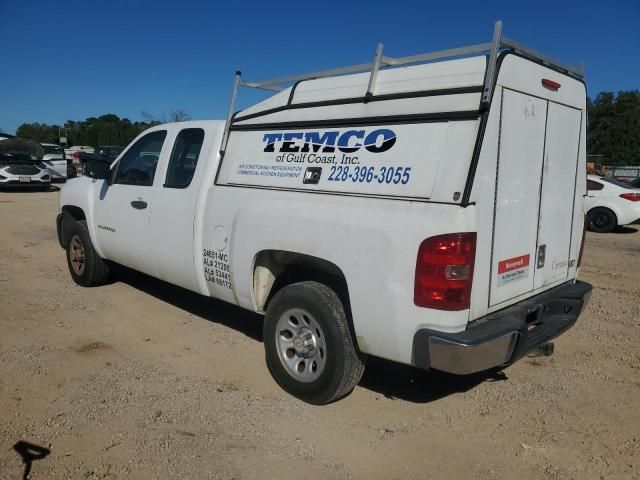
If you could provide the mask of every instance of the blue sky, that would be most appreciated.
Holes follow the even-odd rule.
[[[370,61],[377,42],[384,42],[386,55],[399,56],[491,40],[493,21],[504,20],[504,34],[571,64],[584,60],[589,94],[640,88],[640,4],[638,0],[598,2],[591,0],[579,2],[548,1],[522,2],[457,1],[443,2],[415,1],[367,2],[331,1],[225,2],[114,0],[57,1],[0,0],[0,129],[12,134],[22,122],[57,123],[110,113],[140,121],[142,110],[157,115],[176,109],[186,110],[194,119],[223,118],[228,104],[234,70],[241,69],[246,79],[260,79]],[[241,95],[239,106],[246,106],[257,98],[246,90]]]

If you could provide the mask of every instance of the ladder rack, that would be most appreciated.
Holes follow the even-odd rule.
[[[225,151],[232,120],[238,91],[241,86],[279,92],[284,90],[296,82],[308,80],[365,72],[370,72],[369,82],[362,101],[365,101],[374,94],[377,74],[381,68],[403,66],[431,62],[437,60],[465,57],[481,54],[488,54],[488,61],[484,79],[481,102],[481,107],[490,105],[494,85],[498,56],[502,50],[518,53],[524,57],[560,71],[568,75],[581,80],[584,76],[584,66],[581,62],[574,66],[562,63],[550,57],[502,35],[502,21],[497,21],[494,26],[493,38],[491,42],[482,43],[461,47],[395,58],[383,55],[383,43],[378,43],[373,61],[369,63],[347,66],[303,74],[282,77],[256,82],[242,80],[240,70],[236,72],[231,99],[227,116],[222,142],[221,153]]]

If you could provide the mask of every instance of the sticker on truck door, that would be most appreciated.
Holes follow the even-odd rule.
[[[429,198],[444,150],[445,141],[457,142],[466,141],[469,145],[469,156],[473,145],[470,135],[455,139],[458,129],[452,129],[449,122],[443,122],[374,126],[247,131],[232,131],[217,180],[218,184],[371,195]],[[469,126],[474,126],[476,121],[469,121]]]
[[[508,283],[526,278],[529,276],[530,255],[526,255],[520,256],[500,261],[498,262],[497,285],[499,287]]]

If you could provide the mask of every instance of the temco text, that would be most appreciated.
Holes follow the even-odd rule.
[[[317,131],[301,132],[266,133],[262,139],[266,144],[263,152],[282,152],[286,153],[309,152],[320,152],[327,153],[334,152],[336,148],[344,153],[353,153],[364,147],[368,152],[379,153],[387,151],[393,147],[397,139],[395,132],[389,129],[377,129],[369,132],[365,130],[330,131],[321,132]]]

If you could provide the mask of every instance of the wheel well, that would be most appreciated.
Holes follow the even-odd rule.
[[[62,213],[69,215],[76,221],[81,220],[86,220],[86,217],[83,210],[79,207],[70,205],[66,205],[61,208]]]
[[[66,248],[68,241],[68,231],[70,222],[86,220],[85,212],[79,207],[70,205],[66,205],[61,208],[62,215],[59,216],[58,231],[59,242],[62,247]]]
[[[350,323],[351,323],[351,312],[347,282],[344,274],[340,268],[331,262],[314,256],[281,250],[266,250],[260,252],[256,255],[253,272],[253,289],[256,308],[258,312],[265,312],[270,301],[277,292],[288,285],[303,281],[316,281],[328,286],[334,290],[341,300]]]

